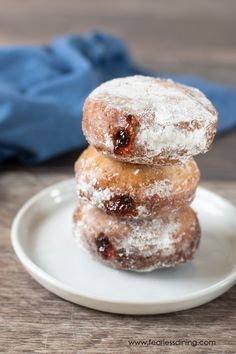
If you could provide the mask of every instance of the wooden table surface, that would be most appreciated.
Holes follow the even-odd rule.
[[[13,218],[20,206],[32,195],[48,185],[71,177],[73,173],[73,162],[79,153],[79,150],[35,167],[23,167],[11,162],[1,167],[0,182],[0,347],[0,353],[158,353],[236,353],[236,286],[213,302],[192,310],[157,316],[130,316],[107,314],[81,307],[62,300],[50,293],[33,280],[24,270],[17,260],[10,244],[10,229]],[[56,35],[70,31],[85,32],[95,27],[119,35],[125,38],[138,63],[157,70],[193,73],[236,86],[236,27],[235,23],[236,5],[235,0],[161,1],[121,0],[117,2],[105,1],[94,2],[90,0],[82,1],[75,0],[50,2],[45,0],[39,2],[10,0],[8,2],[0,0],[0,43],[27,43],[47,41]],[[217,139],[211,152],[197,159],[202,172],[202,184],[224,196],[236,204],[236,130]],[[131,339],[146,340],[172,340],[183,339],[216,341],[215,347],[169,346],[130,347],[128,343]]]

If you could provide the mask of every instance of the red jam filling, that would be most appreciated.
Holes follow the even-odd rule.
[[[118,195],[113,197],[109,200],[104,203],[104,205],[106,209],[108,214],[124,217],[125,216],[136,216],[136,212],[135,203],[133,199],[128,195],[122,195],[120,196]]]
[[[96,239],[96,244],[98,253],[105,259],[113,258],[115,255],[115,251],[113,246],[109,239],[104,233],[100,233]]]
[[[129,155],[132,151],[136,134],[137,121],[136,120],[132,115],[128,115],[126,119],[127,123],[125,127],[118,128],[114,128],[112,136],[113,136],[113,140],[114,152],[117,155],[123,155],[121,156]]]

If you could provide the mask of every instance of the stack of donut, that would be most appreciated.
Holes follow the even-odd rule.
[[[200,176],[198,168],[192,156],[205,152],[210,148],[216,132],[217,120],[217,112],[211,103],[199,90],[166,80],[143,76],[133,76],[109,81],[96,88],[85,101],[83,116],[83,132],[90,145],[75,163],[76,185],[78,205],[74,215],[74,235],[87,250],[100,260],[118,269],[138,271],[148,271],[159,268],[175,266],[191,259],[199,244],[200,238],[200,228],[198,219],[195,213],[189,206],[194,197]]]

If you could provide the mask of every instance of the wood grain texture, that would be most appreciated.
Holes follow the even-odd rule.
[[[235,0],[174,0],[121,0],[117,1],[99,0],[99,5],[92,0],[72,0],[68,1],[62,0],[53,1],[43,0],[37,2],[30,0],[0,0],[0,42],[5,43],[25,42],[23,43],[45,42],[57,35],[72,31],[82,33],[95,29],[112,33],[124,38],[133,52],[138,63],[159,70],[185,72],[203,74],[208,77],[236,85],[236,76],[231,74],[236,68],[236,48],[235,25],[236,4]]]
[[[12,162],[1,166],[0,185],[0,353],[149,353],[236,353],[236,286],[215,301],[198,308],[182,312],[157,316],[128,316],[107,314],[77,306],[54,296],[34,281],[24,270],[16,258],[10,244],[10,229],[13,218],[20,206],[32,195],[48,185],[73,176],[73,163],[79,152],[74,152],[35,167],[24,168]],[[235,0],[178,0],[174,1],[168,0],[132,0],[108,1],[76,0],[64,1],[0,0],[0,43],[31,43],[48,41],[56,35],[72,31],[82,33],[94,28],[110,32],[125,38],[134,55],[138,64],[162,71],[189,72],[236,86],[236,25],[235,21],[236,5]],[[204,156],[197,158],[206,186],[226,197],[236,204],[236,130],[216,140],[213,150]],[[152,339],[156,340],[169,339],[216,340],[216,346],[212,347],[130,347],[127,342],[132,339],[147,340]]]
[[[38,1],[26,0],[0,0],[0,43],[10,44],[17,43],[40,43],[49,41],[55,36],[68,32],[86,33],[92,29],[96,29],[117,35],[123,38],[130,49],[137,64],[158,71],[196,74],[207,78],[236,86],[236,20],[236,0],[230,0],[146,0],[121,0],[117,1],[99,0],[99,6],[94,4],[94,0],[72,0],[68,1],[62,0],[53,1],[43,0]],[[197,159],[204,179],[236,180],[236,154],[232,153],[236,148],[236,129],[217,139],[211,152]],[[62,171],[69,170],[78,152],[73,152],[42,165],[47,169],[53,170],[54,166]],[[11,168],[8,163],[4,168]],[[13,168],[17,168],[14,163]]]
[[[0,232],[0,304],[0,353],[118,353],[122,351],[126,353],[169,353],[173,352],[180,353],[198,352],[205,353],[235,353],[236,343],[235,325],[236,321],[236,286],[215,301],[195,309],[171,314],[155,316],[129,316],[108,314],[84,308],[70,303],[60,299],[43,288],[32,279],[24,270],[16,258],[10,244],[10,228],[13,217],[19,208],[30,196],[51,184],[72,176],[72,173],[48,173],[44,172],[38,174],[27,172],[8,172],[1,175],[0,182],[0,199],[4,207],[1,213]],[[145,340],[175,340],[180,339],[203,340],[216,340],[216,347],[199,347],[195,348],[187,346],[175,347],[130,347],[127,341],[132,339]],[[218,182],[207,182],[202,184],[226,197],[236,204],[236,182]]]

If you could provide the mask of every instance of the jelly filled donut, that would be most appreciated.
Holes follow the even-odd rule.
[[[190,157],[207,151],[210,147],[216,132],[217,122],[217,112],[209,100],[197,89],[172,82],[174,81],[142,76],[131,76],[133,77],[120,78],[109,81],[96,88],[88,97],[84,105],[83,120],[83,132],[89,143],[108,155],[123,161],[142,164],[154,164],[165,165],[184,162]]]
[[[193,210],[188,207],[178,213],[159,218],[139,220],[123,220],[107,214],[85,201],[80,201],[77,209],[74,215],[74,235],[81,245],[88,250],[98,259],[116,268],[120,269],[138,271],[148,271],[165,267],[172,267],[178,264],[184,263],[191,259],[199,244],[200,238],[200,228],[198,220]]]
[[[76,189],[78,197],[85,199],[95,206],[114,216],[126,218],[147,218],[165,214],[182,208],[190,204],[193,199],[200,175],[195,161],[191,158],[181,165],[161,166],[157,167],[153,166],[133,164],[121,162],[117,160],[109,158],[99,152],[91,146],[85,150],[75,164],[76,182]]]

